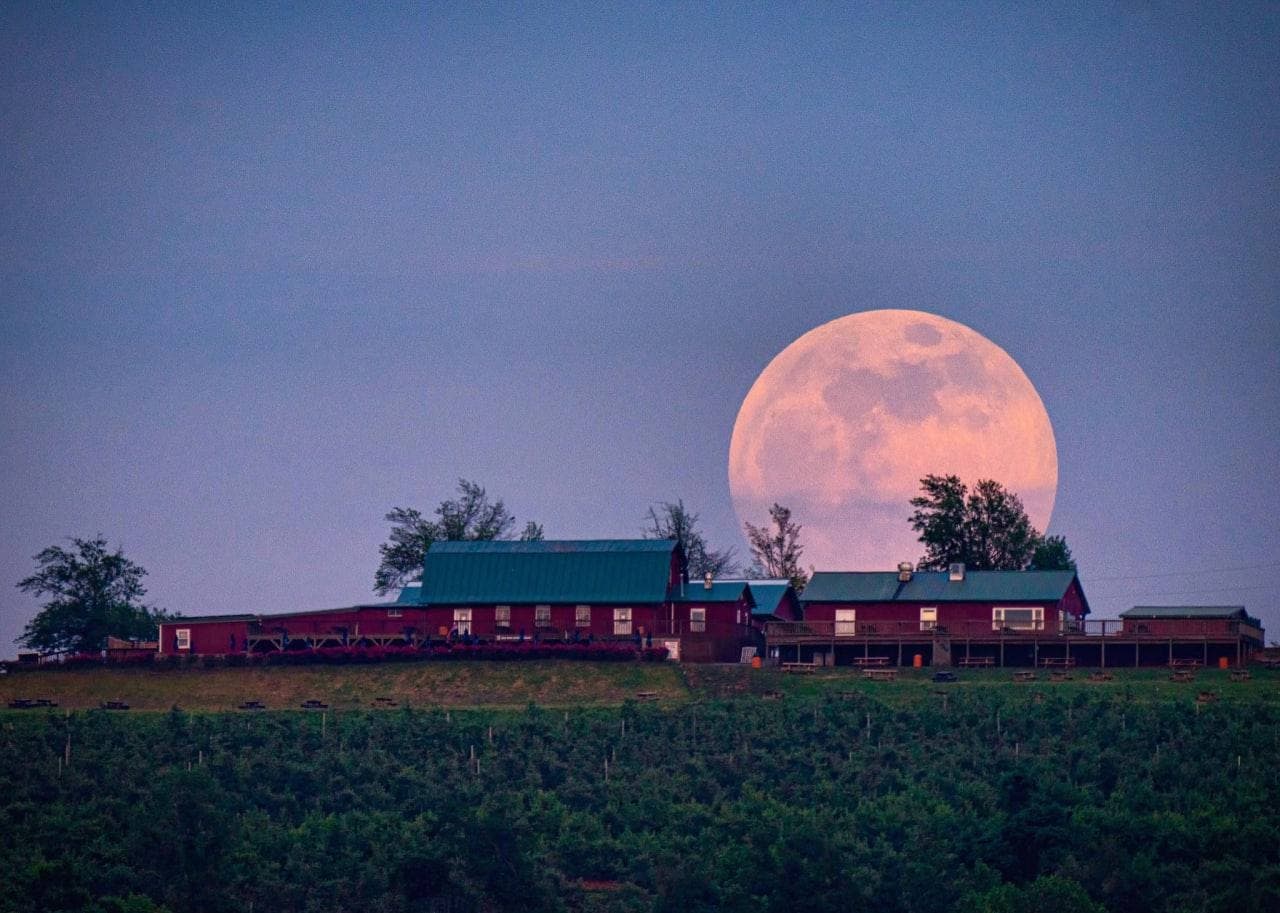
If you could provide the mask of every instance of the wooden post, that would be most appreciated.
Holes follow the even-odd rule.
[[[1173,658],[1173,642],[1171,637],[1168,642],[1168,662],[1172,664]]]
[[[1101,653],[1101,668],[1104,669],[1106,668],[1106,643],[1104,638],[1100,643]]]
[[[1207,636],[1203,643],[1203,659],[1202,664],[1206,669],[1208,666],[1208,659]]]

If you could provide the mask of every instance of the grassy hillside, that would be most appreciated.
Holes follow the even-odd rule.
[[[1256,670],[1249,682],[1231,682],[1225,671],[1204,669],[1192,683],[1172,683],[1164,670],[1116,670],[1111,682],[1092,682],[1079,670],[1071,681],[1015,683],[1010,670],[963,671],[955,684],[933,684],[930,670],[904,670],[895,682],[865,682],[856,670],[836,669],[800,676],[735,666],[541,661],[533,662],[422,663],[332,667],[196,668],[157,671],[145,669],[19,670],[0,678],[0,700],[4,705],[15,698],[48,698],[70,709],[97,707],[102,700],[123,700],[136,710],[166,710],[175,705],[192,710],[228,710],[247,700],[259,700],[271,709],[294,709],[304,700],[319,699],[337,709],[369,708],[380,697],[413,707],[521,707],[531,702],[546,706],[616,705],[650,690],[664,703],[711,698],[779,699],[822,696],[838,699],[849,691],[899,706],[937,700],[949,693],[1006,698],[1019,696],[1115,695],[1139,702],[1194,702],[1202,691],[1212,691],[1218,702],[1280,703],[1280,671]]]

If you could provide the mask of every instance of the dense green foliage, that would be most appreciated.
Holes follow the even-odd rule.
[[[1127,695],[981,695],[953,691],[920,706],[891,708],[870,698],[714,701],[680,706],[507,713],[424,711],[317,714],[5,715],[0,733],[0,795],[5,805],[0,843],[0,910],[318,911],[323,910],[697,910],[1054,911],[1258,911],[1280,909],[1279,771],[1280,712],[1270,703],[1139,703]]]

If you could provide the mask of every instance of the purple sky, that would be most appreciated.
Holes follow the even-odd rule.
[[[116,3],[0,6],[0,656],[38,607],[12,585],[35,567],[30,556],[66,536],[103,534],[150,570],[150,600],[186,614],[334,606],[367,599],[392,505],[432,507],[468,476],[559,538],[635,536],[650,502],[683,497],[715,544],[744,547],[729,498],[725,463],[740,400],[768,361],[803,332],[848,312],[913,307],[966,323],[1011,353],[1040,390],[1059,440],[1060,487],[1051,529],[1071,542],[1096,616],[1141,603],[1244,603],[1280,636],[1280,8],[1267,4],[802,6],[455,6],[277,11],[251,4],[206,11]]]

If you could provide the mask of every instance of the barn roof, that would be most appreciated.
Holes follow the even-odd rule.
[[[673,540],[551,540],[538,542],[508,541],[462,541],[433,543],[426,554],[420,599],[426,604],[545,603],[660,603],[666,600],[672,553],[680,546]]]
[[[1249,619],[1244,606],[1196,606],[1184,605],[1182,606],[1136,606],[1119,614],[1121,618],[1140,619]]]
[[[791,588],[790,580],[752,580],[747,582],[755,600],[753,615],[762,616],[775,615],[779,606]]]
[[[1062,598],[1076,578],[1075,571],[1029,571],[968,571],[961,581],[951,581],[947,572],[917,572],[905,583],[899,581],[898,572],[815,572],[801,596],[803,602],[979,602],[1056,601]]]
[[[745,595],[748,602],[754,605],[753,595],[745,580],[715,580],[709,590],[703,581],[694,579],[685,585],[682,592],[673,593],[673,601],[682,603],[717,602],[735,602]]]

